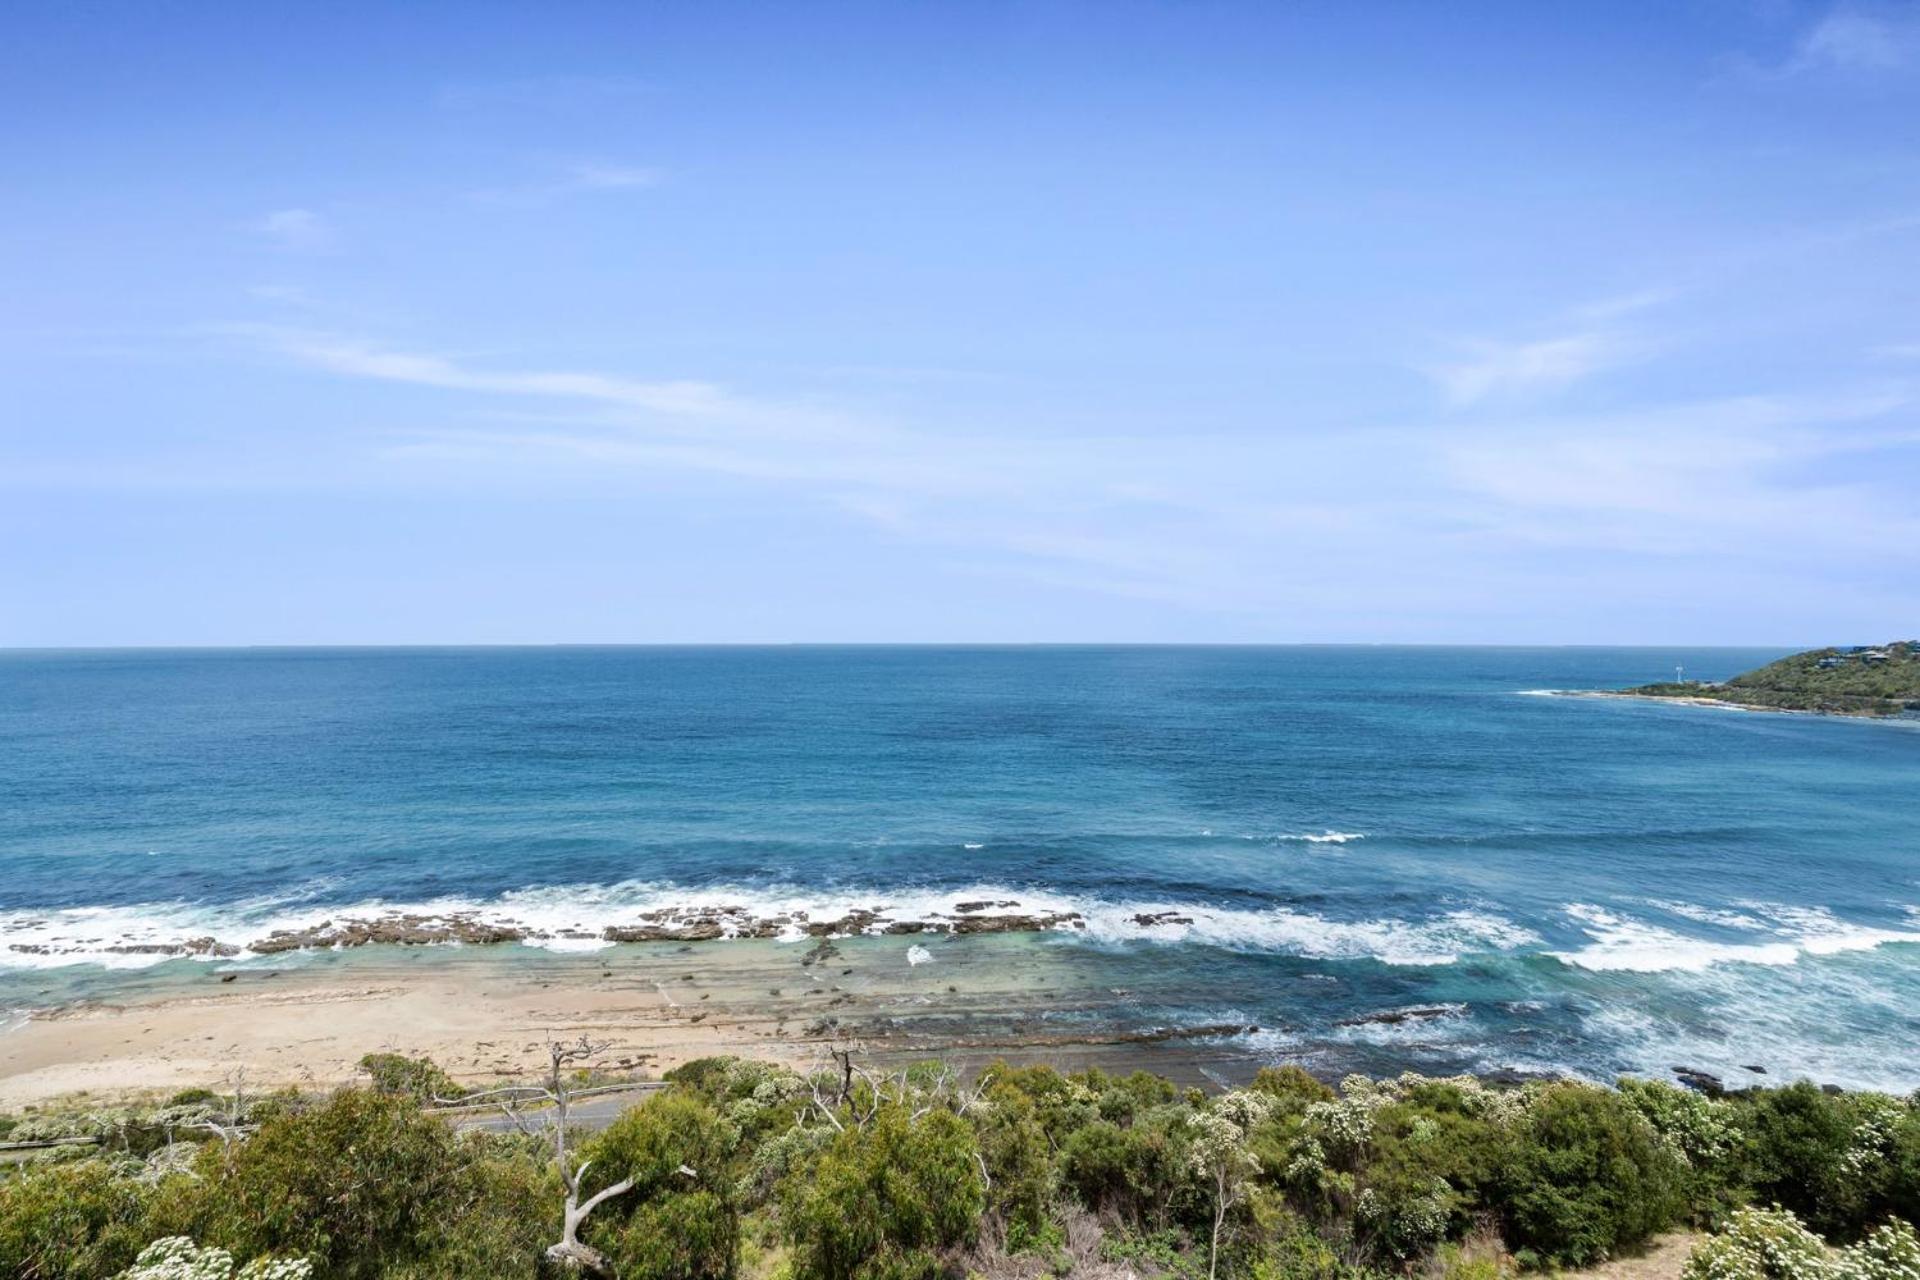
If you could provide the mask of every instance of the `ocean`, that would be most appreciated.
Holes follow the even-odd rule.
[[[0,654],[0,1007],[17,1011],[115,991],[195,966],[285,964],[290,957],[182,958],[152,950],[203,936],[241,945],[283,928],[399,910],[510,919],[543,936],[496,951],[604,947],[592,934],[651,909],[726,905],[818,917],[874,906],[892,921],[951,916],[961,901],[1003,901],[1080,918],[1032,940],[1142,996],[1143,1021],[1258,1026],[1235,1040],[1248,1059],[1343,1069],[1665,1073],[1684,1064],[1744,1082],[1792,1077],[1907,1091],[1920,1079],[1920,726],[1543,695],[1687,675],[1719,679],[1780,656],[1781,650],[1351,647],[587,648],[18,652]]]

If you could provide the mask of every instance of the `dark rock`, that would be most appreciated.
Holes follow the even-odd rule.
[[[1460,1005],[1437,1005],[1404,1008],[1377,1012],[1340,1019],[1335,1022],[1336,1026],[1349,1027],[1374,1024],[1385,1025],[1398,1025],[1409,1022],[1430,1020],[1454,1016],[1465,1011]]]
[[[1711,1073],[1675,1065],[1671,1069],[1678,1082],[1710,1097],[1719,1097],[1725,1093],[1724,1083],[1721,1078]]]

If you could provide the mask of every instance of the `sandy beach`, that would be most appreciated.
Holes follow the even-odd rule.
[[[798,1063],[821,1057],[827,1044],[853,1040],[879,1059],[933,1055],[981,1061],[1004,1055],[1069,1064],[1144,1065],[1194,1078],[1200,1064],[1237,1056],[1209,1046],[1219,1028],[1167,1026],[1143,1017],[1123,992],[1098,987],[1081,954],[1022,936],[920,939],[865,937],[802,944],[749,941],[678,945],[628,945],[581,953],[555,953],[520,947],[377,947],[297,957],[287,964],[178,962],[135,993],[39,1010],[0,1035],[0,1107],[12,1108],[83,1090],[106,1095],[217,1084],[243,1067],[250,1087],[328,1088],[354,1080],[361,1055],[382,1050],[431,1057],[464,1083],[525,1075],[543,1059],[546,1040],[581,1036],[608,1042],[605,1067],[655,1075],[701,1055],[733,1053]]]

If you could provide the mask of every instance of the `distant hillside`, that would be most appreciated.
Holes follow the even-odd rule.
[[[1667,681],[1622,691],[1637,696],[1702,699],[1760,708],[1871,716],[1920,715],[1920,641],[1909,640],[1874,646],[1818,649],[1796,654],[1720,683]]]

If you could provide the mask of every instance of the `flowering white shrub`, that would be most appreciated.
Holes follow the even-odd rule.
[[[1788,1210],[1743,1209],[1736,1214],[1726,1231],[1696,1247],[1685,1266],[1684,1280],[1920,1280],[1920,1237],[1910,1225],[1897,1219],[1882,1225],[1858,1245],[1832,1251]]]
[[[1840,1280],[1836,1264],[1824,1243],[1787,1210],[1748,1209],[1737,1211],[1725,1231],[1695,1247],[1686,1264],[1682,1280]]]
[[[1844,1251],[1839,1266],[1843,1280],[1920,1280],[1920,1237],[1912,1226],[1902,1221],[1894,1220],[1879,1227],[1860,1244]]]
[[[1903,1116],[1905,1107],[1892,1098],[1868,1094],[1860,1098],[1867,1111],[1851,1135],[1848,1151],[1842,1156],[1841,1165],[1851,1177],[1864,1176],[1885,1158],[1891,1146],[1895,1130]]]
[[[1315,1103],[1307,1108],[1303,1116],[1308,1132],[1316,1137],[1327,1154],[1348,1160],[1363,1149],[1372,1136],[1376,1112],[1390,1100],[1383,1092],[1368,1090],[1344,1096],[1334,1101]]]
[[[1649,1122],[1675,1152],[1693,1168],[1710,1167],[1724,1159],[1740,1141],[1742,1135],[1735,1122],[1732,1104],[1657,1080],[1624,1079],[1618,1083],[1621,1093]]]
[[[1187,1154],[1190,1171],[1214,1184],[1215,1204],[1213,1227],[1209,1248],[1209,1280],[1217,1275],[1219,1244],[1229,1211],[1238,1203],[1246,1175],[1256,1170],[1259,1164],[1246,1145],[1252,1130],[1270,1116],[1274,1103],[1267,1095],[1246,1090],[1234,1090],[1215,1099],[1211,1106],[1190,1118],[1191,1145]]]
[[[119,1275],[116,1280],[310,1280],[313,1265],[304,1259],[257,1258],[235,1273],[233,1258],[227,1251],[216,1248],[200,1248],[188,1237],[168,1237],[151,1242],[138,1256],[133,1266]]]

